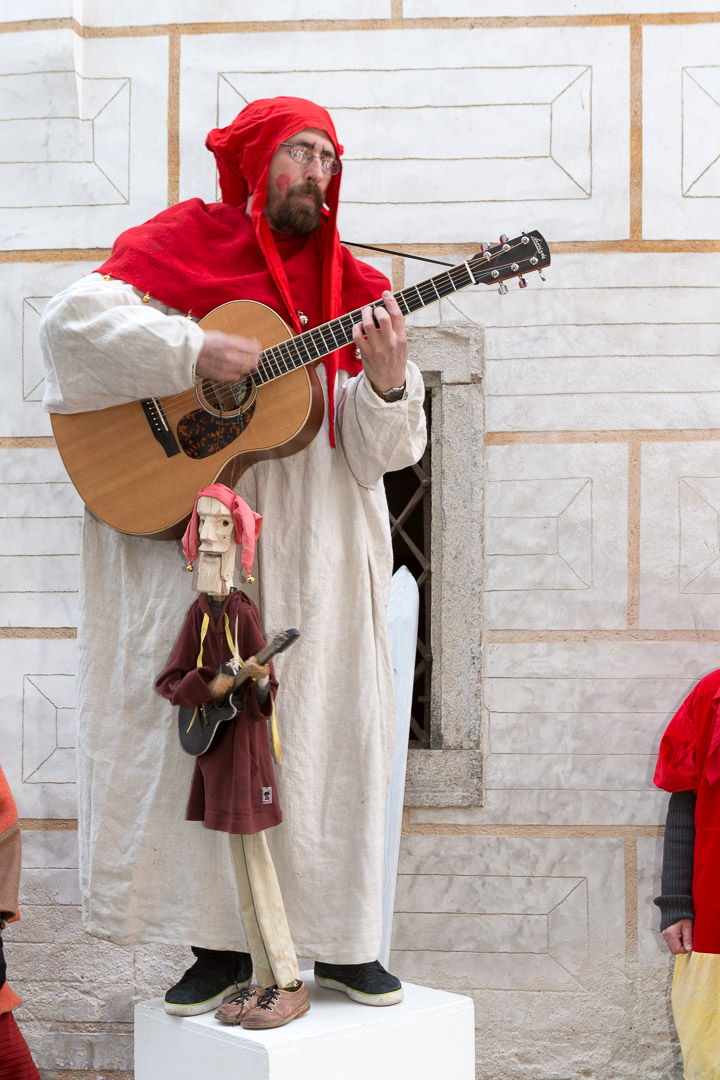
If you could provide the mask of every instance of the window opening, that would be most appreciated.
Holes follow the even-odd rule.
[[[404,563],[416,579],[419,589],[419,610],[417,646],[409,740],[409,748],[425,748],[431,745],[431,684],[432,666],[431,637],[431,577],[430,554],[431,528],[431,449],[429,440],[420,462],[405,469],[386,474],[384,479],[388,503],[393,549],[393,573]],[[425,409],[429,433],[431,429],[431,393],[428,389],[425,396]]]

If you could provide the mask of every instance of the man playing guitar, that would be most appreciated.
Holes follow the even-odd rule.
[[[315,980],[365,1004],[386,1005],[402,999],[402,985],[379,965],[385,800],[391,764],[394,723],[392,676],[385,618],[392,562],[383,474],[418,461],[426,443],[423,378],[408,357],[403,319],[385,278],[341,247],[336,225],[343,153],[328,112],[301,98],[254,101],[228,126],[207,136],[220,172],[221,203],[189,199],[119,237],[109,260],[97,271],[49,301],[40,330],[47,369],[46,409],[69,415],[190,390],[204,379],[226,387],[254,372],[263,343],[255,333],[200,328],[195,320],[228,301],[251,300],[275,311],[296,332],[319,326],[354,308],[363,310],[351,344],[328,354],[316,369],[325,416],[317,436],[292,456],[264,458],[233,476],[233,486],[265,519],[257,555],[255,596],[266,631],[297,624],[300,642],[278,661],[284,760],[276,779],[286,819],[269,839],[298,955],[315,960]],[[179,625],[192,597],[191,585],[170,591],[177,544],[121,534],[87,513],[84,522],[81,616],[79,628],[79,817],[84,926],[89,932],[121,944],[156,942],[197,947],[201,957],[165,999],[189,1013],[250,976],[238,906],[230,902],[233,867],[226,836],[185,821],[184,797],[192,764],[177,744],[171,708],[147,693],[166,660],[168,629]],[[384,308],[368,307],[383,294]]]

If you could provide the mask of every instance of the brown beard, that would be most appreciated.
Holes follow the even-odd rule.
[[[318,186],[310,181],[288,188],[283,196],[276,192],[268,192],[268,198],[265,209],[265,214],[271,226],[279,232],[297,235],[305,235],[319,228],[323,203],[323,195]],[[314,205],[298,200],[295,196],[311,194],[315,201]]]

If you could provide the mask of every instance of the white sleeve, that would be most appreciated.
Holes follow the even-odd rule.
[[[406,375],[407,399],[386,403],[372,388],[363,372],[348,380],[344,385],[337,408],[337,427],[338,439],[348,464],[358,483],[364,487],[375,488],[381,481],[384,473],[404,468],[419,460],[425,448],[427,435],[425,414],[423,406],[425,389],[421,373],[415,364],[408,360]]]
[[[193,320],[152,300],[146,304],[137,289],[117,279],[106,280],[99,273],[93,273],[53,297],[46,306],[41,323],[40,336],[46,371],[46,388],[43,403],[46,411],[62,413],[91,411],[147,397],[171,395],[189,389],[195,383],[195,365],[203,344],[203,332]]]

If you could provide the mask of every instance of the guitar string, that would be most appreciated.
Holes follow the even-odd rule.
[[[351,328],[360,320],[361,308],[340,317],[264,350],[261,361],[255,371],[260,377],[259,381],[250,375],[232,384],[206,379],[200,381],[203,393],[210,396],[215,395],[222,403],[222,397],[229,394],[233,401],[229,408],[231,413],[240,407],[233,397],[239,390],[243,398],[251,382],[261,385],[326,355],[334,349],[327,349],[328,343],[339,349],[352,342]],[[458,291],[472,284],[472,280],[456,282],[453,276],[467,275],[466,264],[458,264],[445,273],[434,276],[398,292],[397,297],[407,307],[404,316],[419,308],[408,306],[405,294],[414,290],[420,299],[420,306],[424,307]],[[182,413],[194,399],[200,407],[195,387],[178,395],[174,408],[165,411],[166,418],[170,419]],[[474,264],[480,263],[480,267],[486,275],[491,263],[499,254],[509,254],[501,250],[491,255],[491,259],[477,258],[469,261]],[[446,292],[440,293],[434,283],[448,278],[452,287]],[[292,353],[298,354],[303,347],[307,355],[304,361],[301,355],[299,364],[293,360]],[[345,337],[338,341],[332,328],[333,324],[344,331]],[[373,302],[372,307],[384,306],[383,300]],[[519,247],[519,243],[510,246],[509,252]],[[227,415],[223,419],[228,421],[233,418]]]
[[[232,400],[239,396],[241,404],[233,403],[225,413],[217,417],[220,423],[239,426],[242,417],[241,410],[246,392],[252,382],[258,388],[280,376],[303,367],[339,348],[352,344],[352,327],[360,321],[362,309],[359,308],[263,350],[259,364],[252,374],[259,373],[259,380],[250,375],[231,384],[203,378],[193,387],[174,396],[172,408],[162,404],[163,416],[170,424],[181,417],[189,410],[200,409],[207,414],[198,394],[221,401],[226,394]],[[469,277],[466,263],[460,263],[446,271],[400,290],[393,295],[408,308],[402,315],[408,315],[472,285],[472,280],[461,280]],[[507,256],[513,251],[526,245],[520,241],[510,245],[508,251],[500,250],[492,253],[489,259],[482,254],[467,261],[473,267],[472,276],[487,276],[492,270],[494,261],[501,255]],[[410,308],[404,294],[416,291],[421,303]],[[448,279],[452,288],[440,294],[434,284]],[[333,331],[333,325],[344,331],[345,338],[338,341]],[[380,298],[368,307],[386,306]],[[532,273],[535,268],[529,267],[523,273]],[[497,278],[486,283],[493,284],[503,279]],[[294,360],[293,354],[300,357],[300,363]],[[307,356],[304,360],[301,355],[303,348]],[[161,403],[162,398],[149,399]]]
[[[352,327],[360,320],[361,308],[262,351],[262,361],[254,371],[260,375],[259,386],[334,351],[327,348],[329,342],[338,348],[352,342]],[[473,284],[474,271],[470,280],[464,280],[468,275],[468,266],[461,262],[445,273],[434,276],[398,292],[395,297],[408,309],[402,314],[407,315]],[[232,384],[220,383],[207,379],[199,381],[203,393],[222,401],[222,395],[230,394],[232,404],[227,412],[217,418],[222,423],[235,427],[240,425],[245,392],[253,381],[258,386],[258,380],[250,376]],[[199,400],[196,386],[178,395],[171,409],[163,408],[166,419],[170,421],[184,414],[193,403],[200,409],[207,412]],[[492,261],[502,254],[507,255],[521,246],[521,242],[510,245],[508,251],[502,250],[492,253],[489,259],[481,256],[468,261],[486,277],[491,268]],[[404,294],[416,291],[421,304],[410,307]],[[452,287],[446,292],[439,292],[434,283],[447,279]],[[345,340],[338,341],[332,328],[333,324],[345,332]],[[384,306],[384,301],[373,302],[372,307]],[[304,360],[298,351],[303,347],[307,355]],[[242,396],[238,405],[235,395],[239,390]],[[293,353],[300,356],[300,363],[293,359]],[[532,267],[522,272],[533,272]]]

